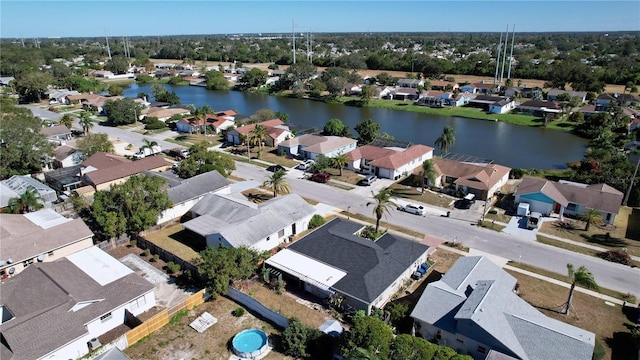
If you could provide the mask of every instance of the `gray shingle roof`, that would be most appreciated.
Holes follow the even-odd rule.
[[[441,280],[428,285],[411,315],[415,319],[430,323],[451,333],[456,333],[484,344],[489,348],[523,359],[590,359],[594,346],[595,334],[547,317],[516,295],[512,290],[515,285],[515,279],[484,257],[466,257],[458,260]],[[461,301],[457,295],[461,294],[465,297]]]
[[[145,173],[163,177],[169,181],[170,187],[167,191],[169,198],[174,204],[178,204],[217,190],[229,185],[231,183],[217,171],[213,170],[184,180],[180,179],[177,184],[171,175],[167,176],[167,172],[158,173],[149,171]]]
[[[192,214],[199,216],[183,224],[185,228],[204,236],[209,234],[220,233],[233,247],[250,246],[272,234],[314,213],[314,208],[297,194],[291,194],[277,197],[259,205],[246,200],[219,194],[208,194],[191,209]]]
[[[372,303],[381,293],[395,282],[404,271],[428,250],[428,246],[392,235],[387,233],[375,242],[353,235],[364,226],[342,219],[336,218],[288,247],[290,249],[345,271],[348,274],[332,286],[339,291]]]
[[[87,335],[86,323],[140,296],[152,290],[154,286],[135,273],[131,273],[102,287],[87,274],[67,259],[63,258],[50,263],[37,263],[30,266],[21,273],[0,285],[0,303],[6,306],[14,314],[15,318],[1,325],[0,329],[13,355],[10,359],[34,359],[39,358],[82,336]],[[98,300],[93,303],[75,311],[70,311],[79,301]]]

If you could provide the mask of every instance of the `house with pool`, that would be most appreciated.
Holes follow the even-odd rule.
[[[265,262],[270,272],[282,273],[289,285],[296,284],[302,289],[322,299],[332,296],[342,299],[342,306],[347,309],[364,310],[369,314],[373,308],[382,308],[391,298],[393,294],[398,292],[419,266],[427,260],[429,246],[388,233],[374,241],[358,236],[364,225],[340,218],[335,218],[277,253]]]

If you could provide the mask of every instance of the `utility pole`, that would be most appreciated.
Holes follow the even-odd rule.
[[[498,72],[500,60],[500,56],[502,43],[502,33],[501,31],[500,38],[499,45],[498,45],[496,61],[496,65],[493,82],[493,85],[496,85],[496,81],[498,76]]]
[[[295,39],[295,32],[294,21],[292,18],[292,34],[293,58],[293,64],[297,63],[296,62],[296,56]]]
[[[110,60],[112,59],[109,45],[108,37],[106,31],[106,27],[105,30],[105,34],[107,50],[108,52],[108,56]]]
[[[514,42],[515,38],[515,24],[513,25],[512,36],[512,42],[511,46],[509,62],[507,79],[510,79],[511,68],[513,55]]]
[[[501,74],[500,79],[500,83],[504,82],[503,81],[505,64],[506,60],[506,54],[508,43],[508,30],[509,26],[507,23],[507,27],[505,33],[505,43],[503,56]]]

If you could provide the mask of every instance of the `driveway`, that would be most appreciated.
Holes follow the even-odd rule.
[[[62,117],[62,114],[61,114],[44,109],[41,108],[35,105],[18,105],[18,107],[22,107],[31,110],[33,116],[43,119],[45,119],[57,121]]]
[[[527,218],[523,217],[513,216],[510,221],[507,225],[502,231],[504,233],[519,237],[525,239],[535,241],[537,240],[536,236],[537,236],[539,229],[544,222],[549,221],[555,221],[558,219],[551,217],[541,217],[540,223],[538,227],[534,229],[527,229]]]

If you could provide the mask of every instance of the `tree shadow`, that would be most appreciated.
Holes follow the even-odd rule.
[[[564,122],[566,123],[561,123],[557,125],[558,127],[563,128],[570,128],[574,126],[573,124],[569,123],[568,123]]]
[[[640,209],[634,208],[628,217],[626,233],[625,236],[626,238],[640,241]]]
[[[630,332],[614,332],[612,337],[604,339],[608,346],[612,350],[611,359],[614,360],[632,360],[637,359],[637,349],[635,349],[634,342]]]
[[[361,107],[364,106],[364,102],[361,100],[349,100],[343,103],[346,105],[349,106]]]
[[[246,196],[248,200],[254,203],[262,203],[270,199],[272,197],[270,196],[265,194],[259,193],[247,193]]]
[[[188,230],[184,229],[171,235],[168,237],[189,247],[195,251],[198,252],[205,250],[207,246],[205,241],[201,238],[195,236]]]
[[[609,232],[605,234],[596,234],[592,235],[582,234],[580,236],[588,241],[587,242],[606,246],[617,247],[626,247],[630,245],[623,239],[616,237],[612,237]],[[636,246],[635,244],[630,246]]]
[[[622,307],[622,312],[631,323],[636,324],[640,319],[640,307],[630,306],[626,305]],[[626,325],[625,323],[625,326],[634,326],[632,325]]]

